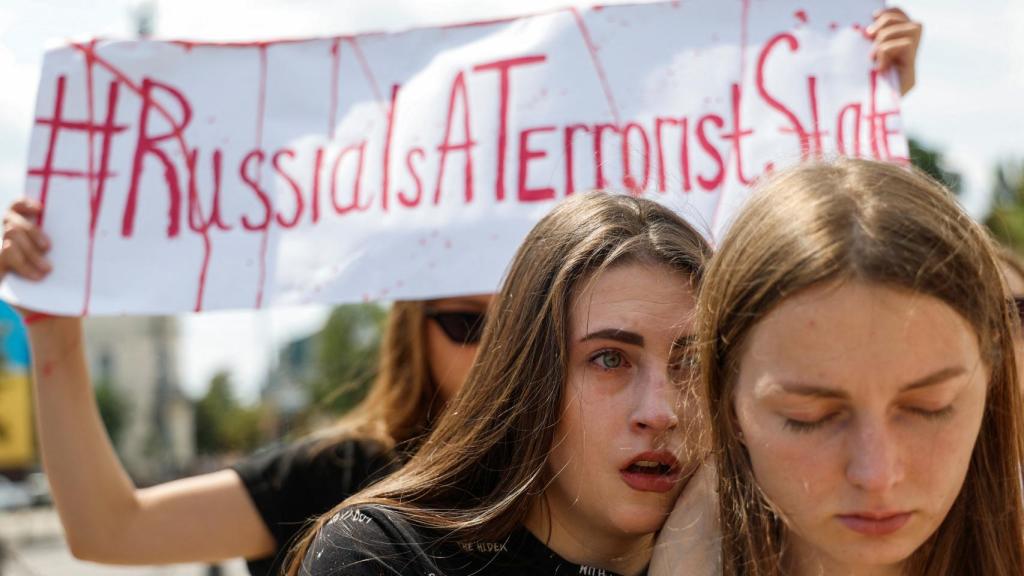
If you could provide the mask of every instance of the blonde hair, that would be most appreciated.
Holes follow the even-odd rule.
[[[378,442],[384,450],[394,449],[397,445],[413,443],[428,431],[443,402],[431,377],[426,346],[426,319],[423,301],[397,301],[391,307],[382,337],[378,361],[377,374],[365,398],[339,419],[336,424],[317,434],[319,441],[315,445],[315,449],[322,449],[349,438],[369,439]]]
[[[1017,275],[1022,280],[1024,280],[1024,259],[1016,252],[1011,248],[1004,245],[997,246],[997,256],[1004,271],[1008,270]]]
[[[986,233],[961,210],[950,193],[919,171],[865,160],[844,159],[831,162],[810,163],[779,173],[765,183],[738,215],[705,276],[699,303],[699,352],[720,479],[720,517],[723,534],[722,561],[725,575],[780,576],[787,531],[756,483],[745,446],[738,439],[739,430],[733,407],[733,394],[745,342],[753,327],[786,298],[822,283],[852,279],[904,288],[937,298],[962,315],[975,330],[983,359],[991,372],[982,425],[962,490],[940,528],[909,558],[904,571],[911,576],[983,574],[987,576],[1019,576],[1024,566],[1024,535],[1022,531],[1022,406],[1014,363],[1011,330],[1014,314],[1005,298],[995,250]]]

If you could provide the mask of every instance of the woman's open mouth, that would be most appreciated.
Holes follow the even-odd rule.
[[[680,478],[678,460],[669,451],[658,451],[656,452],[645,452],[637,455],[624,467],[620,470],[620,474],[626,484],[635,490],[649,492],[668,492],[678,485]]]

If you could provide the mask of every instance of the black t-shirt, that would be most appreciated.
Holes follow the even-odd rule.
[[[255,576],[280,575],[283,561],[292,542],[313,519],[327,512],[350,496],[398,468],[401,460],[396,453],[385,449],[380,443],[363,439],[348,439],[331,446],[321,447],[318,440],[308,439],[296,444],[275,446],[264,450],[231,466],[239,475],[261,517],[276,541],[279,550],[271,557],[248,561],[249,571]]]
[[[565,560],[547,547],[522,526],[503,540],[488,542],[461,542],[442,538],[434,531],[413,525],[397,512],[386,507],[373,505],[363,505],[344,509],[326,523],[306,553],[300,574],[304,576],[485,576],[559,575],[618,576],[614,573],[596,567],[579,565]]]

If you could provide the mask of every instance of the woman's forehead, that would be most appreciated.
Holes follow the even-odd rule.
[[[929,374],[956,365],[969,372],[981,365],[981,358],[976,335],[970,324],[948,305],[930,296],[871,283],[850,281],[805,291],[782,302],[754,327],[740,361],[741,376],[770,373],[778,380],[855,390],[872,389],[897,390]]]
[[[572,301],[570,313],[571,331],[576,335],[607,328],[628,329],[635,332],[653,332],[671,329],[675,334],[682,327],[691,326],[696,307],[695,294],[685,276],[665,266],[636,263],[629,263],[603,270],[582,282]]]

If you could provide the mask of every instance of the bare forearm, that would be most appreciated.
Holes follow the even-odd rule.
[[[36,417],[43,462],[71,550],[77,557],[98,562],[128,564],[156,564],[220,559],[240,556],[255,557],[267,556],[277,550],[275,540],[249,496],[249,492],[237,474],[229,470],[171,482],[144,490],[137,490],[118,459],[100,417],[86,363],[81,319],[76,318],[48,317],[25,310],[27,317],[37,319],[29,326],[36,393]],[[49,240],[36,224],[42,208],[37,202],[25,199],[15,202],[3,217],[3,241],[0,245],[0,280],[7,272],[31,280],[42,280],[52,268],[45,255],[49,248]]]
[[[229,470],[178,480],[138,491],[118,459],[104,427],[92,392],[85,357],[80,319],[56,318],[40,322],[30,328],[37,393],[37,418],[44,465],[50,481],[53,495],[73,553],[80,558],[114,564],[156,564],[218,560],[237,556],[260,557],[273,553],[277,546],[236,473]]]
[[[108,538],[127,525],[138,508],[134,485],[120,463],[107,435],[95,401],[85,357],[81,320],[76,318],[51,318],[32,325],[30,330],[36,391],[36,417],[43,462],[58,511],[72,549],[76,551],[95,549],[101,539]]]

